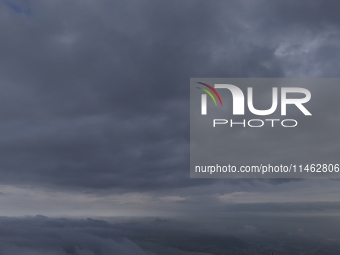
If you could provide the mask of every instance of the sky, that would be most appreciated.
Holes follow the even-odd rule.
[[[315,217],[325,215],[340,216],[340,188],[338,179],[189,179],[189,82],[192,77],[282,78],[288,77],[339,78],[340,19],[338,13],[339,3],[335,1],[311,0],[294,1],[234,0],[223,1],[187,0],[160,1],[154,0],[95,0],[72,1],[3,0],[0,4],[0,201],[0,216],[15,217],[42,215],[49,217],[81,218],[116,217],[170,217],[215,219],[244,212],[256,214],[290,216],[308,215]],[[255,217],[248,225],[242,221],[240,228],[246,231],[265,227]],[[332,140],[335,156],[338,146],[336,132],[325,132],[324,141]],[[24,224],[36,224],[47,219],[28,218]],[[329,116],[337,121],[339,107],[335,107]],[[328,98],[321,98],[319,104],[327,103]],[[284,146],[284,137],[275,139]],[[301,144],[301,152],[309,144]],[[142,250],[140,254],[149,254]]]

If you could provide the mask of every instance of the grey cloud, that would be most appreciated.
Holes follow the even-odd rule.
[[[102,220],[53,219],[42,216],[31,218],[0,218],[0,254],[59,255],[154,254],[177,255],[248,254],[263,248],[262,255],[278,251],[288,254],[339,254],[338,181],[279,179],[266,180],[244,179],[220,180],[198,180],[189,178],[189,77],[338,77],[339,27],[338,3],[334,1],[267,1],[235,0],[229,1],[181,0],[165,1],[152,0],[144,1],[101,0],[97,1],[6,1],[29,9],[29,13],[19,13],[9,5],[0,9],[0,156],[1,211],[8,215],[21,215],[39,213],[54,215],[166,215],[176,215],[182,219],[126,219],[106,218]],[[330,157],[337,158],[338,147],[336,139],[339,107],[335,107],[319,118],[323,121],[331,120],[334,125],[324,129],[323,135],[299,146],[297,156],[305,157],[304,149],[314,145]],[[289,148],[287,137],[268,132],[259,136],[248,135],[253,141],[262,139],[269,148],[279,143],[283,152]],[[318,100],[311,105],[312,112],[324,106],[324,102],[336,102],[337,90],[330,93],[318,88]],[[324,127],[311,121],[300,123],[309,136]],[[233,150],[235,157],[239,157],[241,151]],[[264,97],[268,91],[256,91]]]
[[[139,254],[144,255],[153,253],[145,251],[136,244],[127,239],[120,236],[113,230],[104,237],[96,234],[96,229],[102,229],[105,231],[109,226],[107,223],[88,220],[84,222],[75,222],[62,220],[58,221],[54,221],[44,217],[37,217],[33,219],[1,219],[1,224],[2,230],[0,234],[1,250],[1,254],[51,254],[55,255],[70,254],[74,254],[85,255],[98,253],[103,254]]]
[[[84,220],[74,219],[53,219],[42,216],[37,216],[33,218],[0,218],[1,227],[0,236],[0,254],[43,254],[60,255],[73,254],[77,255],[100,254],[164,254],[197,255],[226,254],[250,254],[256,251],[260,254],[266,254],[270,251],[295,253],[309,251],[309,254],[336,254],[339,250],[339,241],[336,230],[337,222],[335,218],[322,218],[318,217],[306,218],[302,221],[300,217],[264,216],[238,215],[229,216],[228,220],[214,217],[206,218],[204,225],[198,223],[204,219],[179,220],[159,218],[140,218],[130,219],[114,218],[103,220],[88,219]],[[311,222],[317,220],[321,225],[316,228]]]
[[[87,2],[81,5],[75,2],[63,1],[59,3],[31,1],[32,16],[24,17],[2,8],[0,30],[3,35],[0,40],[1,74],[0,112],[1,126],[1,182],[5,184],[36,185],[61,189],[66,188],[115,189],[123,191],[148,191],[210,185],[214,181],[202,180],[190,180],[188,166],[189,118],[188,89],[190,77],[282,77],[293,71],[306,69],[310,65],[303,60],[311,58],[320,68],[318,76],[335,74],[336,66],[330,69],[320,64],[328,61],[323,57],[337,49],[337,45],[323,41],[313,50],[301,56],[278,55],[277,51],[285,43],[284,53],[294,52],[294,47],[301,48],[304,42],[299,36],[301,28],[309,31],[309,38],[316,38],[320,35],[332,38],[332,42],[338,42],[337,36],[324,31],[335,31],[338,21],[335,15],[324,15],[332,9],[329,4],[315,1],[310,5],[288,1],[284,3],[240,1],[216,2],[197,1],[162,3],[156,1],[140,2],[111,1]],[[298,29],[291,29],[296,25]],[[296,68],[300,64],[302,69]]]

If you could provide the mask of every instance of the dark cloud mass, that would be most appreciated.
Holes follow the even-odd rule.
[[[0,218],[0,255],[26,254],[31,255],[113,255],[196,255],[251,254],[256,255],[339,254],[339,181],[335,179],[274,179],[270,180],[242,179],[189,179],[189,83],[191,77],[231,77],[238,78],[255,77],[339,77],[339,5],[338,1],[310,0],[293,1],[237,0],[224,1],[188,0],[161,1],[157,0],[84,0],[80,1],[68,0],[1,0],[0,8],[0,214],[8,216]],[[305,131],[301,138],[312,137],[315,130],[322,134],[307,143],[303,138],[297,147],[290,149],[287,136],[269,132],[256,136],[245,132],[250,141],[263,141],[248,147],[264,158],[261,145],[282,151],[293,150],[296,158],[316,157],[306,153],[305,148],[313,148],[321,154],[337,160],[339,145],[337,139],[339,119],[339,108],[337,104],[317,119],[331,124],[327,127],[310,121],[301,122],[301,126]],[[310,108],[313,112],[327,106],[326,102],[337,102],[338,89],[326,92],[321,86]],[[229,153],[236,158],[242,157],[242,151],[233,150]],[[37,214],[59,217],[54,219],[43,216],[12,218]],[[111,218],[116,216],[135,216],[149,218]],[[68,217],[90,218],[86,220],[72,219]],[[235,139],[229,141],[233,149],[232,145],[238,143]]]
[[[176,254],[183,255],[212,255],[235,254],[244,255],[251,254],[264,255],[273,253],[283,255],[294,254],[336,255],[340,250],[338,235],[324,230],[328,228],[335,229],[334,225],[338,226],[338,217],[331,218],[315,217],[302,221],[293,217],[274,217],[277,221],[271,226],[266,222],[269,217],[247,216],[230,216],[230,222],[213,222],[210,218],[205,226],[197,226],[197,222],[190,220],[185,222],[171,219],[159,218],[137,218],[133,219],[115,218],[100,220],[89,219],[84,220],[66,219],[53,219],[42,216],[38,216],[31,218],[0,218],[0,255],[35,254],[64,255],[68,254],[81,255],[107,255],[111,254],[132,255],[155,255],[159,254],[168,255]],[[313,234],[309,232],[313,219],[318,221],[318,233]],[[257,221],[256,226],[249,223],[253,221]],[[280,227],[280,232],[274,228]],[[248,224],[244,224],[245,220]]]
[[[57,3],[32,1],[30,5],[32,15],[20,15],[5,8],[1,9],[0,42],[1,72],[1,162],[2,184],[23,184],[62,188],[84,188],[103,189],[112,188],[128,191],[135,191],[178,188],[212,183],[188,179],[188,117],[188,86],[190,77],[240,77],[337,76],[336,60],[338,35],[337,28],[338,20],[329,2],[314,1],[306,2],[287,1],[278,3],[263,1],[213,1],[172,1],[167,3],[156,1],[86,1],[82,4],[66,1]]]
[[[100,254],[123,254],[128,255],[132,254],[145,255],[150,255],[155,253],[145,251],[136,244],[128,239],[118,235],[116,230],[110,227],[108,223],[89,219],[85,221],[55,220],[50,220],[43,216],[38,216],[33,219],[1,219],[1,249],[0,253],[4,255],[9,254],[49,254],[54,255],[75,254],[79,255]]]
[[[1,1],[0,17],[0,201],[3,206],[0,213],[11,216],[45,214],[54,216],[87,215],[102,216],[140,214],[150,216],[167,214],[186,215],[194,212],[207,217],[210,213],[222,214],[227,210],[257,212],[262,205],[271,213],[338,213],[338,180],[201,180],[189,178],[189,78],[197,77],[338,77],[339,39],[339,2],[316,0],[292,1],[237,0],[224,1],[187,0],[159,1],[155,0],[139,1],[102,0],[66,1]],[[306,156],[303,149],[318,145],[320,150],[333,159],[338,157],[337,129],[329,125],[320,137],[314,138],[313,143],[301,143],[296,149],[295,157]],[[74,248],[73,254],[107,254],[93,251],[98,247],[114,247],[111,251],[122,250],[121,254],[151,254],[127,240],[121,242],[96,239],[97,245]],[[286,138],[269,132],[265,136],[273,140],[261,138],[269,149],[280,143],[282,152],[290,148]],[[5,246],[3,254],[16,253],[41,254],[25,246]],[[318,100],[311,107],[323,106],[323,102],[336,100],[337,91],[330,97],[319,88]],[[338,125],[338,108],[334,107],[321,119]],[[301,124],[307,135],[312,134],[312,130],[324,128],[310,121]],[[50,254],[64,254],[65,251],[49,250]],[[245,224],[245,231],[253,231],[253,225]],[[234,150],[236,157],[242,155]]]

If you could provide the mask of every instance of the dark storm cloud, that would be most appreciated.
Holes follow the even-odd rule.
[[[4,137],[5,141],[2,148],[6,158],[3,167],[12,169],[2,181],[15,181],[17,175],[29,182],[52,183],[59,185],[105,187],[132,187],[161,185],[162,179],[169,181],[174,180],[175,185],[183,186],[180,181],[185,174],[188,140],[187,135],[188,131],[185,74],[190,58],[186,62],[181,58],[185,51],[181,46],[186,44],[191,35],[185,33],[192,26],[208,24],[208,30],[214,26],[208,22],[200,20],[198,16],[187,22],[184,11],[171,6],[173,15],[181,17],[175,23],[172,16],[161,18],[162,14],[169,11],[157,3],[149,6],[155,9],[155,17],[149,17],[147,6],[140,6],[144,11],[135,10],[117,1],[114,5],[103,3],[105,7],[111,8],[112,12],[106,12],[104,8],[99,8],[97,13],[91,14],[92,4],[67,14],[63,13],[69,6],[59,6],[60,13],[52,10],[47,6],[36,6],[37,15],[31,19],[21,20],[11,28],[3,27],[4,32],[10,33],[7,39],[3,40],[4,77],[3,88],[7,99],[3,100]],[[175,40],[180,22],[187,23],[188,28],[182,28],[182,34],[188,37],[183,43],[183,36]],[[198,31],[190,33],[194,40],[204,37]],[[209,11],[203,6],[198,6],[197,15]],[[123,12],[132,12],[131,19],[127,20]],[[164,22],[165,30],[159,25],[158,18]],[[174,35],[174,42],[166,41]],[[18,19],[14,15],[6,19]],[[51,15],[45,15],[47,11],[52,11]],[[173,30],[174,34],[170,35],[169,30]],[[78,19],[72,15],[79,15]]]
[[[209,255],[211,253],[199,253],[202,248],[215,245],[217,249],[227,249],[247,247],[247,243],[236,237],[227,234],[205,233],[197,228],[191,229],[191,224],[181,225],[181,222],[170,219],[131,219],[127,221],[123,219],[111,219],[112,223],[101,220],[88,219],[84,220],[60,219],[52,219],[42,216],[37,216],[33,218],[4,218],[0,219],[0,224],[1,228],[0,235],[0,254],[4,255],[11,254],[59,254],[57,255],[70,254],[84,255],[93,254],[117,254],[128,255],[133,254],[142,255],[151,254]],[[198,247],[195,242],[199,239],[201,243]],[[153,252],[147,251],[149,247]]]
[[[168,255],[177,254],[181,255],[242,254],[270,254],[269,251],[281,252],[283,254],[299,254],[298,251],[310,254],[339,254],[339,242],[337,228],[339,224],[336,218],[322,218],[318,217],[306,218],[302,221],[300,217],[263,216],[248,216],[229,216],[229,221],[218,219],[207,218],[203,226],[201,222],[191,220],[186,222],[163,218],[140,218],[130,219],[114,218],[103,220],[88,219],[84,220],[66,219],[53,219],[42,216],[37,216],[33,218],[0,218],[0,255],[34,254],[63,255],[69,254],[82,255],[100,254],[105,255],[113,254],[130,255],[151,255],[161,254]],[[320,224],[316,227],[309,223],[317,219]]]
[[[123,236],[125,233],[120,233],[106,222],[93,220],[89,219],[85,221],[59,220],[50,220],[42,216],[39,216],[33,219],[23,219],[5,218],[1,219],[1,227],[0,236],[1,248],[0,253],[4,255],[9,254],[49,254],[53,255],[74,254],[84,255],[91,254],[123,254],[128,255],[137,254],[144,255],[153,253],[145,251],[136,244]]]
[[[182,188],[213,183],[209,181],[189,180],[189,77],[282,77],[288,75],[303,75],[316,69],[311,64],[317,64],[319,73],[311,74],[316,76],[336,75],[337,65],[330,65],[336,57],[338,37],[337,28],[339,21],[331,5],[320,1],[305,2],[286,1],[281,3],[264,1],[173,1],[169,2],[149,1],[85,1],[81,3],[64,1],[58,3],[31,1],[32,16],[21,16],[9,9],[2,9],[0,14],[0,75],[1,165],[1,183],[35,185],[58,188],[73,187],[102,189],[114,188],[126,191],[138,191]],[[307,42],[303,38],[317,41],[309,52],[301,51]],[[301,36],[301,31],[305,31],[308,36]]]

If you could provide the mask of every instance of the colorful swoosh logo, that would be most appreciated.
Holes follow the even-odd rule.
[[[196,87],[199,89],[203,91],[208,94],[213,101],[216,106],[217,104],[217,102],[215,96],[216,96],[221,106],[222,106],[222,101],[220,96],[218,92],[210,85],[205,83],[199,82],[197,82],[197,83],[202,85],[208,88],[208,89],[203,88],[199,87]]]

